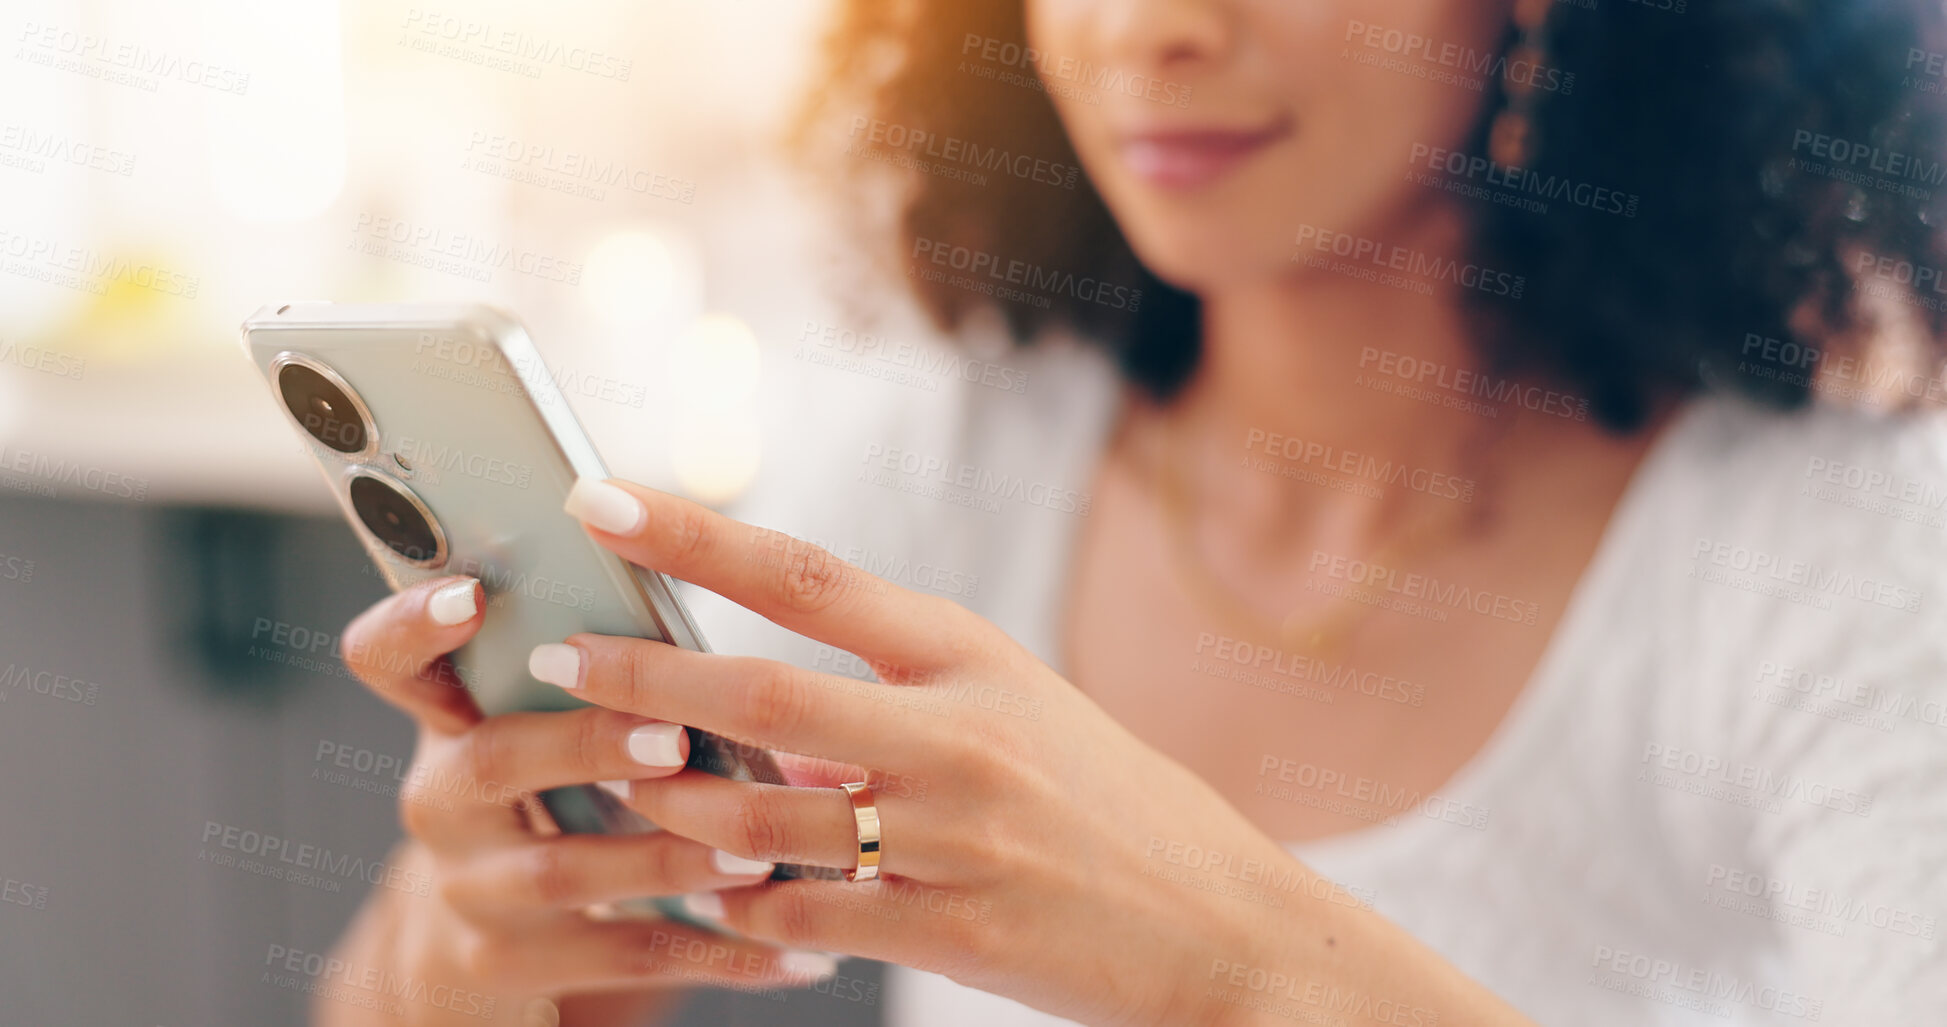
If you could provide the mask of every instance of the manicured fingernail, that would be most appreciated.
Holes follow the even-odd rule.
[[[684,910],[692,917],[705,920],[722,920],[725,914],[724,904],[720,896],[711,892],[702,892],[686,895],[683,900]]]
[[[631,758],[644,765],[661,768],[682,767],[686,761],[680,749],[679,741],[683,733],[683,726],[671,723],[652,723],[635,728],[628,734],[626,746]]]
[[[435,623],[444,626],[454,626],[470,620],[478,611],[476,596],[477,580],[468,578],[442,587],[433,593],[427,604],[427,613]]]
[[[533,998],[523,1006],[521,1027],[559,1027],[561,1020],[560,1008],[551,1000],[544,998]]]
[[[748,859],[723,850],[713,850],[711,857],[711,865],[717,872],[727,875],[769,874],[775,867],[774,863],[765,861]]]
[[[826,953],[807,951],[787,951],[780,958],[780,967],[787,975],[814,980],[819,980],[836,974],[837,960]]]
[[[646,517],[646,508],[634,495],[605,481],[581,477],[573,486],[564,505],[564,510],[571,515],[604,532],[624,536],[633,535],[641,528]]]
[[[528,663],[529,672],[536,679],[566,689],[574,690],[580,688],[580,652],[572,646],[561,643],[542,643],[531,651]]]
[[[627,803],[631,799],[632,789],[632,782],[628,780],[609,780],[596,782],[596,786],[613,795],[618,799]]]

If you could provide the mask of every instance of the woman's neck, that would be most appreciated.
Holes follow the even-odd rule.
[[[1507,428],[1512,410],[1493,417],[1443,402],[1443,391],[1478,364],[1455,284],[1436,279],[1426,291],[1397,274],[1398,286],[1368,280],[1357,272],[1388,270],[1380,265],[1302,244],[1296,257],[1326,260],[1326,266],[1294,260],[1289,273],[1203,289],[1203,349],[1196,377],[1163,414],[1183,440],[1267,441],[1270,435],[1360,450],[1379,459],[1431,467],[1454,460],[1481,431],[1483,421]],[[1426,260],[1466,263],[1467,232],[1462,218],[1450,204],[1429,200],[1400,210],[1352,237],[1373,240],[1387,252],[1405,251]]]
[[[1430,292],[1387,285],[1323,268],[1295,268],[1291,275],[1203,291],[1203,350],[1194,379],[1166,406],[1139,408],[1129,440],[1135,458],[1159,466],[1190,489],[1207,531],[1232,534],[1273,547],[1315,537],[1353,548],[1381,544],[1410,524],[1457,505],[1427,489],[1357,487],[1378,468],[1390,476],[1403,470],[1410,481],[1458,480],[1480,492],[1461,505],[1481,514],[1523,491],[1526,478],[1547,478],[1565,465],[1621,447],[1595,424],[1478,396],[1474,389],[1481,366],[1456,284],[1435,281]],[[1414,228],[1374,235],[1432,257],[1465,260],[1463,234],[1453,217],[1423,210],[1404,220]]]
[[[1497,419],[1439,402],[1444,392],[1477,363],[1459,312],[1445,300],[1337,276],[1313,274],[1299,280],[1263,284],[1209,295],[1204,304],[1203,349],[1196,377],[1169,408],[1168,419],[1189,435],[1262,446],[1272,437],[1358,449],[1379,458],[1424,465],[1453,459],[1464,437]]]

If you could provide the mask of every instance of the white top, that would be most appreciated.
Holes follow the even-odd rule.
[[[1291,849],[1541,1024],[1913,1023],[1947,1016],[1947,547],[1947,432],[1939,425],[1822,410],[1780,415],[1720,397],[1693,402],[1638,470],[1526,689],[1485,747],[1422,812]],[[1056,345],[1002,359],[1031,375],[1022,395],[957,380],[854,440],[804,439],[798,453],[770,454],[759,486],[735,514],[823,542],[876,574],[963,600],[1052,664],[1076,514],[1118,405],[1113,371],[1091,351]],[[884,999],[891,1027],[1038,1027],[1068,1022],[930,974],[893,968]],[[759,652],[863,677],[866,669],[705,596],[696,612],[718,650]]]

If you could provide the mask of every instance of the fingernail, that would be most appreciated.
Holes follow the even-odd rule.
[[[544,998],[535,998],[528,1001],[522,1009],[522,1027],[559,1027],[561,1020],[560,1008],[551,1000]]]
[[[631,758],[644,765],[661,768],[682,767],[686,761],[680,750],[679,740],[683,733],[682,725],[670,723],[653,723],[634,728],[627,737],[626,747]]]
[[[608,780],[596,782],[596,786],[613,795],[618,799],[627,803],[631,799],[632,789],[632,782],[628,780]]]
[[[683,900],[683,907],[690,916],[699,919],[721,921],[725,915],[725,908],[720,896],[711,892],[702,892],[686,895]]]
[[[434,622],[442,626],[454,626],[470,620],[478,611],[476,596],[477,580],[468,578],[442,587],[435,591],[430,598],[427,605],[428,614]]]
[[[789,951],[780,956],[780,967],[787,975],[818,980],[834,975],[837,968],[837,960],[826,953],[807,951]]]
[[[528,663],[529,672],[536,679],[566,689],[574,690],[580,688],[580,652],[572,646],[561,643],[544,643],[536,646],[531,652]]]
[[[713,850],[711,857],[711,865],[717,872],[727,875],[768,874],[774,870],[776,864],[766,861],[748,859],[723,850]]]
[[[646,508],[635,496],[624,490],[599,479],[581,478],[575,483],[564,504],[564,510],[571,515],[604,532],[624,536],[633,535],[641,528],[646,517]]]

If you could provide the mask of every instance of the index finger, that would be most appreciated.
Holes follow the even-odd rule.
[[[565,506],[601,544],[634,563],[663,572],[708,589],[788,629],[864,657],[912,669],[939,669],[960,661],[979,618],[950,600],[909,591],[841,560],[823,548],[780,532],[743,524],[687,500],[627,482],[584,478],[576,483]]]
[[[352,673],[379,695],[427,727],[446,734],[458,733],[482,718],[480,712],[445,655],[465,644],[478,631],[481,621],[480,582],[467,576],[432,580],[395,593],[365,610],[348,625],[340,641],[341,658]]]

